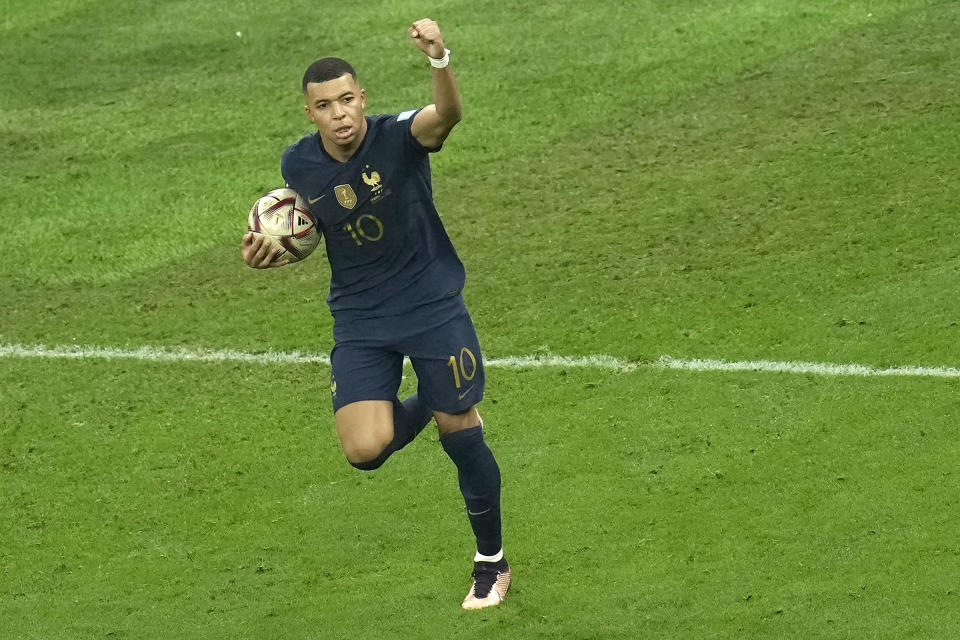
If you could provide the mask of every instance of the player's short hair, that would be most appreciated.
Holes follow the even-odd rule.
[[[349,74],[356,80],[357,75],[353,67],[347,61],[334,57],[329,57],[317,60],[310,65],[304,74],[302,82],[302,89],[305,94],[308,83],[320,83],[336,79],[344,75]]]

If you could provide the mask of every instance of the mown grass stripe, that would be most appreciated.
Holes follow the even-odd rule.
[[[589,368],[625,372],[643,368],[713,372],[728,372],[749,371],[771,373],[806,374],[835,377],[866,376],[886,376],[960,378],[960,369],[952,367],[897,366],[881,368],[858,364],[843,364],[791,361],[730,361],[715,359],[680,359],[665,355],[654,361],[633,362],[607,355],[569,356],[544,354],[493,358],[486,360],[487,367],[511,369],[538,368]],[[198,349],[154,347],[146,346],[133,349],[75,345],[58,346],[7,344],[0,344],[0,358],[90,359],[127,359],[168,362],[245,362],[257,364],[286,364],[313,363],[329,365],[329,356],[325,354],[274,351],[250,352],[226,349]]]

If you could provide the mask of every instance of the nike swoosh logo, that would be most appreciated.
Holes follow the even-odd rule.
[[[469,392],[473,389],[475,385],[471,385],[467,390],[462,393],[458,394],[458,400],[460,400],[464,399]]]
[[[312,205],[313,204],[314,204],[327,195],[328,194],[324,193],[315,198],[310,199],[309,197],[308,200],[308,204]]]
[[[484,511],[480,512],[473,512],[468,509],[467,512],[469,516],[478,516],[483,515],[491,511],[492,507]]]

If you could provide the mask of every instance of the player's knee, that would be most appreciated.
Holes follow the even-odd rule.
[[[389,455],[389,442],[386,443],[370,440],[362,442],[344,443],[344,452],[348,462],[355,468],[366,471],[371,471],[380,467],[386,460]]]
[[[384,452],[388,450],[394,436],[392,417],[392,404],[388,402],[358,402],[341,408],[336,413],[336,423],[338,435],[344,455],[352,466],[364,470],[373,470],[382,465],[386,458]]]

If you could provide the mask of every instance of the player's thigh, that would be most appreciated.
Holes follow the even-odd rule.
[[[464,306],[461,312],[449,321],[420,337],[417,344],[413,345],[408,352],[418,379],[418,395],[433,411],[442,414],[461,414],[468,411],[482,400],[485,386],[485,373],[480,345],[472,322]]]
[[[378,347],[352,343],[336,345],[331,354],[331,398],[335,414],[338,434],[348,459],[358,461],[374,457],[393,439],[393,403],[402,378],[403,356],[398,352]],[[373,452],[370,457],[361,457]]]
[[[345,457],[351,462],[362,462],[374,459],[387,447],[394,437],[393,416],[393,405],[391,401],[377,400],[363,400],[348,404],[340,408],[335,414],[336,429]]]

